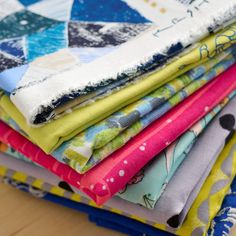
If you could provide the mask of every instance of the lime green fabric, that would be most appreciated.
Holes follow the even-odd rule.
[[[192,50],[187,51],[169,64],[162,68],[148,75],[144,78],[136,83],[124,88],[113,94],[95,102],[81,108],[77,109],[70,113],[63,116],[58,119],[39,127],[35,127],[29,126],[23,116],[12,103],[7,95],[0,96],[0,106],[9,116],[13,118],[20,127],[31,139],[34,142],[47,153],[50,153],[58,147],[65,141],[68,140],[88,127],[103,119],[123,107],[137,100],[147,94],[176,77],[197,66],[198,65],[203,63],[230,46],[236,42],[236,23],[224,30],[216,34],[213,34],[197,44]]]

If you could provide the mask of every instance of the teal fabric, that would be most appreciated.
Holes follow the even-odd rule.
[[[161,153],[150,163],[135,176],[126,186],[123,190],[118,193],[118,196],[124,199],[134,203],[140,204],[148,208],[154,208],[155,204],[165,189],[166,186],[182,162],[188,155],[195,142],[199,136],[219,111],[221,111],[225,104],[219,104],[209,113],[205,117],[199,121],[193,126],[176,141],[172,144],[165,150]],[[231,97],[235,96],[234,92]]]

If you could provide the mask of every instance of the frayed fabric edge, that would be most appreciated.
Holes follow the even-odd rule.
[[[134,77],[139,76],[143,73],[136,73],[140,70],[144,70],[144,73],[149,71],[145,71],[145,67],[148,65],[155,65],[159,63],[155,61],[155,56],[160,55],[166,55],[168,50],[170,50],[171,46],[179,44],[179,39],[176,43],[172,42],[172,44],[162,52],[153,52],[152,56],[151,56],[139,61],[138,63],[136,62],[135,66],[129,67],[129,66],[122,71],[116,73],[116,75],[113,75],[109,78],[101,78],[99,83],[89,84],[83,87],[69,88],[69,86],[65,89],[53,99],[51,99],[30,110],[28,117],[24,116],[30,125],[36,125],[35,122],[37,116],[44,112],[44,109],[48,107],[55,109],[53,105],[56,101],[60,100],[63,96],[77,92],[82,90],[89,86],[96,86],[100,83],[106,83],[106,81],[111,80],[115,81],[123,76],[129,76]],[[201,25],[190,31],[186,37],[182,40],[182,44],[191,45],[191,40],[194,44],[196,40],[199,40],[206,36],[209,32],[210,27],[214,32],[214,29],[220,30],[225,27],[225,23],[226,23],[232,19],[235,19],[236,11],[236,3],[231,3],[231,6],[225,7],[228,9],[219,10],[214,16],[210,17],[208,21]],[[14,95],[11,95],[11,100],[16,104],[15,100]],[[200,36],[198,32],[206,32]]]

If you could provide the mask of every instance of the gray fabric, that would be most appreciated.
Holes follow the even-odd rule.
[[[220,118],[227,114],[231,114],[236,118],[236,99],[235,97],[213,121],[199,139],[190,152],[188,156],[177,171],[167,186],[166,189],[157,203],[154,210],[151,210],[116,197],[113,198],[104,205],[107,207],[112,207],[121,210],[126,215],[135,215],[145,219],[151,224],[156,223],[167,224],[168,219],[175,215],[179,215],[178,219],[181,224],[209,173],[219,154],[223,148],[227,137],[230,133],[230,131],[222,128],[220,124]],[[19,163],[17,163],[13,169],[20,169],[27,173],[31,173],[33,177],[38,171],[38,176],[53,185],[58,185],[60,180],[48,172],[48,171],[38,167],[33,167],[29,164],[24,163],[25,166],[27,164],[27,168],[20,168]],[[3,163],[3,158],[0,158],[0,164],[4,164],[13,167],[11,163]],[[83,196],[85,195],[72,187],[73,191],[78,193]],[[230,167],[230,163],[226,162],[224,168]],[[174,232],[174,228],[168,228],[168,230]],[[235,124],[233,124],[232,131],[235,131]],[[19,160],[14,160],[18,162],[20,162]],[[30,166],[31,172],[29,169]]]
[[[202,176],[198,182],[195,187],[190,194],[183,209],[179,215],[178,220],[179,218],[179,223],[181,226],[188,212],[191,207],[192,204],[200,191],[201,188],[209,174],[212,168],[215,163],[216,159],[214,157],[213,160],[209,163],[208,167],[204,170],[204,172]],[[219,150],[219,153],[215,155],[217,156],[220,152]]]
[[[234,98],[213,121],[199,139],[196,143],[186,159],[179,168],[168,185],[166,189],[161,197],[157,203],[154,211],[156,212],[155,216],[152,220],[158,219],[158,222],[161,223],[166,224],[168,220],[175,215],[179,215],[178,219],[180,224],[182,223],[187,213],[193,202],[200,190],[200,189],[209,173],[223,147],[224,147],[225,141],[230,132],[230,131],[223,128],[220,123],[220,118],[227,114],[231,114],[236,117],[236,98]]]
[[[150,221],[167,225],[167,221],[174,215],[181,225],[188,211],[201,188],[219,154],[222,150],[225,144],[225,141],[230,133],[230,131],[223,128],[220,124],[220,118],[227,114],[231,114],[236,118],[236,98],[234,98],[213,121],[199,139],[190,152],[189,155],[176,172],[157,203],[154,210],[145,209],[144,207],[136,206],[121,199],[115,198],[109,201],[106,205],[120,209],[120,210],[134,214]],[[235,125],[234,123],[233,129],[235,129]]]
[[[216,182],[211,189],[210,195],[208,197],[200,206],[197,214],[200,219],[205,222],[205,226],[202,226],[194,229],[190,235],[195,236],[201,235],[207,230],[206,226],[210,219],[208,212],[209,207],[208,206],[208,200],[211,194],[228,184],[229,179],[227,180],[221,180]],[[128,202],[121,199],[112,199],[111,203],[110,201],[110,208],[108,205],[104,206],[104,210],[105,209],[109,211],[111,206],[124,211],[121,213],[127,216],[127,217],[131,217],[131,213],[137,215],[137,209],[143,209],[147,211],[152,212],[146,208],[143,208]],[[57,185],[56,183],[62,181],[57,177],[55,176],[47,170],[36,166],[34,167],[39,170],[37,172],[38,177],[41,176],[40,178],[47,182],[42,185],[44,191],[46,190],[50,191],[53,185]],[[9,157],[0,155],[0,163],[3,164],[2,162],[3,158],[12,160],[8,162],[9,168],[23,170],[28,169],[25,167],[33,164],[24,163],[24,161],[19,160]],[[236,145],[231,148],[229,155],[224,161],[224,162],[221,166],[221,168],[226,175],[230,176],[231,171],[232,167],[232,158],[235,151]],[[63,196],[66,198],[70,198],[72,193],[68,192],[74,190],[70,189],[64,192]],[[86,197],[81,197],[81,201],[85,203],[85,204],[89,202]],[[146,220],[146,223],[152,225],[157,222]],[[170,232],[174,232],[175,230],[171,228],[166,228],[166,230]],[[15,172],[11,169],[9,173],[11,178],[11,175]],[[30,182],[29,178],[33,180],[32,176],[26,179]],[[49,173],[46,176],[45,173]],[[35,193],[38,194],[38,191]]]

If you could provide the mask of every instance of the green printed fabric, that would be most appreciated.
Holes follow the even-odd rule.
[[[134,103],[115,113],[111,116],[93,126],[76,136],[70,141],[66,142],[57,149],[53,154],[58,160],[67,163],[79,172],[84,173],[130,140],[134,136],[173,107],[221,73],[235,63],[234,50],[231,48],[217,56],[200,66],[173,80],[169,83],[165,85]]]

